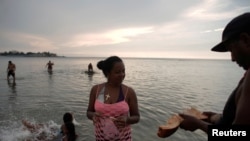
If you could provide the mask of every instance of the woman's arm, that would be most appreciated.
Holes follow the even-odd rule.
[[[87,110],[87,115],[88,119],[93,120],[93,116],[95,115],[94,103],[95,105],[96,94],[97,86],[93,86],[90,92],[89,98],[89,102]]]
[[[127,100],[129,107],[130,116],[128,118],[127,116],[126,123],[127,124],[134,124],[139,122],[140,118],[139,110],[138,108],[138,104],[137,97],[135,91],[131,88],[129,87]]]

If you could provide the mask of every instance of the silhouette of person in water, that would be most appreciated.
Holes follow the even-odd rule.
[[[46,65],[48,72],[52,72],[53,67],[51,67],[55,64],[54,63],[53,64],[50,60]]]
[[[93,68],[92,63],[89,63],[88,68],[88,73],[92,73],[93,72]]]
[[[11,62],[13,61],[9,61],[7,69],[7,79],[9,83],[9,77],[12,76],[13,78],[13,83],[15,83],[15,73],[16,67],[14,63]]]

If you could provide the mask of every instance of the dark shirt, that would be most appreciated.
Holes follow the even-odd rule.
[[[244,76],[239,82],[237,87],[236,87],[232,93],[229,97],[227,101],[223,110],[223,112],[222,116],[218,122],[217,124],[232,125],[233,122],[235,118],[236,112],[236,105],[235,100],[238,89],[241,85],[244,79]]]

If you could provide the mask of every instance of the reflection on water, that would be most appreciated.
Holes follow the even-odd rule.
[[[9,100],[11,101],[15,100],[17,95],[16,86],[16,82],[12,83],[8,80],[7,82],[10,89],[10,93]]]
[[[16,82],[12,83],[9,81],[7,81],[8,85],[12,90],[13,93],[16,93]]]
[[[48,74],[51,75],[53,74],[53,71],[48,71]]]
[[[89,71],[91,72],[87,71],[84,71],[84,70],[80,73],[83,74],[84,74],[88,76],[89,81],[92,81],[93,79],[93,75],[97,74],[96,73],[95,71]]]
[[[90,82],[91,81],[93,80],[93,74],[88,74],[88,78]]]
[[[52,79],[53,71],[48,71],[48,75],[50,79]]]

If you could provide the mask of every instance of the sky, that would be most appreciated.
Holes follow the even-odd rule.
[[[48,52],[55,53],[59,56],[78,57],[108,57],[112,55],[116,55],[121,57],[164,58],[193,58],[216,59],[230,59],[230,52],[222,53],[212,52],[211,48],[221,41],[221,35],[224,28],[229,21],[240,14],[250,11],[250,4],[249,0],[150,0],[0,0],[0,52],[10,51],[31,52]]]

